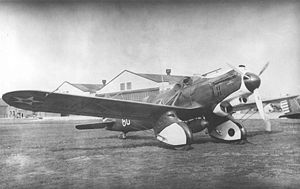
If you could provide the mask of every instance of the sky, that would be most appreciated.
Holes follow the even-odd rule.
[[[201,74],[222,67],[226,67],[226,62],[234,65],[245,64],[252,73],[258,73],[266,63],[271,62],[268,68],[261,77],[262,83],[260,88],[261,94],[265,97],[276,97],[288,94],[300,94],[300,79],[299,75],[300,67],[300,4],[296,1],[178,1],[157,0],[132,1],[55,1],[26,1],[0,2],[0,95],[13,90],[35,90],[54,91],[64,80],[73,83],[102,83],[103,79],[109,80],[125,69],[140,73],[151,73],[164,74],[166,68],[172,68],[172,74],[179,75]]]

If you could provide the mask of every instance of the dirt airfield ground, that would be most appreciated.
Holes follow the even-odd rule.
[[[0,119],[0,188],[173,188],[288,188],[300,188],[300,121],[272,119],[273,132],[269,133],[264,132],[263,121],[254,119],[243,122],[248,130],[248,143],[243,144],[219,143],[203,133],[197,133],[194,137],[195,143],[192,150],[186,151],[173,150],[162,148],[157,140],[153,136],[152,131],[129,133],[127,140],[121,140],[116,137],[120,133],[103,130],[78,131],[73,127],[77,122],[85,123],[89,120],[16,120]]]

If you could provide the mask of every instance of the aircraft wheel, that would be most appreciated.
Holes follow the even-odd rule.
[[[126,133],[122,133],[119,135],[119,139],[126,139],[127,137],[126,138]]]
[[[246,139],[246,131],[244,127],[241,124],[235,123],[230,120],[227,121],[217,126],[209,132],[209,134],[211,137],[226,141],[233,141],[242,140]]]
[[[186,124],[184,123],[172,123],[172,124],[166,127],[159,133],[158,134],[156,138],[160,141],[168,145],[172,146],[176,148],[180,148],[184,146],[190,146],[192,143],[193,138],[190,130]]]

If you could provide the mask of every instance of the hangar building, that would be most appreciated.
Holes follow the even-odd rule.
[[[102,80],[102,84],[76,84],[65,81],[59,86],[55,92],[71,94],[75,95],[88,96],[93,96],[106,97],[127,100],[131,100],[142,101],[146,97],[152,94],[157,94],[162,91],[167,90],[171,88],[178,82],[182,80],[186,76],[181,76],[171,75],[171,70],[167,69],[165,74],[152,74],[136,73],[128,70],[124,70],[112,79],[106,84],[106,80]],[[60,114],[48,113],[41,112],[35,113],[28,111],[23,110],[8,106],[1,98],[0,103],[0,118],[3,117],[18,118],[34,116],[43,117],[47,117],[60,116]]]
[[[75,95],[90,96],[95,96],[96,92],[100,90],[103,86],[102,84],[77,84],[71,83],[67,81],[66,81],[62,83],[55,92],[71,94]]]
[[[0,118],[18,118],[33,117],[34,115],[37,116],[37,114],[36,114],[31,111],[24,110],[20,109],[10,106],[3,101],[1,97],[0,99]]]
[[[149,74],[137,73],[127,70],[123,71],[111,80],[105,85],[103,86],[101,90],[97,92],[96,96],[103,97],[107,97],[119,99],[141,101],[146,97],[152,94],[157,94],[161,91],[170,89],[178,82],[184,78],[184,76],[171,75],[171,70],[167,69],[165,75],[159,74]]]
[[[8,117],[7,116],[7,112],[8,106],[2,99],[1,97],[0,99],[0,118]]]

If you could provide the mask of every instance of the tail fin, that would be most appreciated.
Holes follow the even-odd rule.
[[[286,113],[295,112],[300,112],[300,106],[296,98],[294,98],[292,99],[284,100],[280,102],[280,103],[281,108],[286,115]]]
[[[300,119],[300,106],[298,101],[297,98],[294,98],[290,99],[281,101],[280,106],[281,104],[281,109],[282,109],[284,113],[285,114],[278,117],[280,118],[285,118],[283,117],[287,118],[296,119]]]

